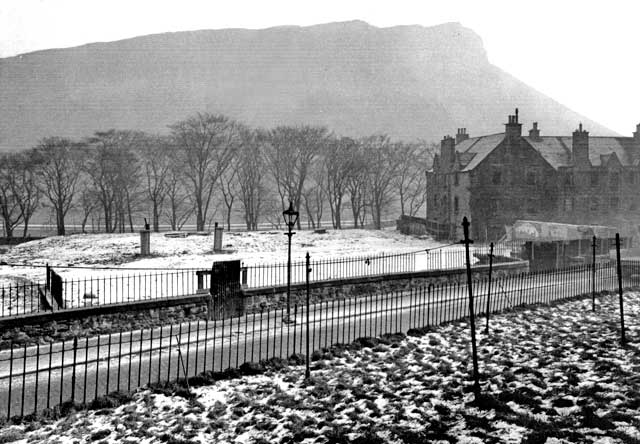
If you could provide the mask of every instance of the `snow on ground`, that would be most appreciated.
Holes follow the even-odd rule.
[[[79,279],[100,274],[93,270],[59,268],[69,266],[92,266],[96,267],[115,266],[122,270],[137,268],[154,268],[161,269],[194,268],[205,269],[210,268],[213,261],[236,259],[241,259],[245,265],[277,263],[284,263],[287,259],[287,238],[282,231],[265,231],[261,232],[223,232],[223,247],[227,254],[213,254],[213,236],[192,235],[187,237],[170,238],[161,233],[151,233],[151,258],[139,258],[139,234],[80,234],[68,236],[55,236],[18,245],[0,255],[0,262],[19,266],[0,266],[0,286],[30,281],[42,282],[45,276],[44,269],[27,266],[51,264],[66,279]],[[442,245],[429,238],[404,235],[392,229],[376,230],[327,230],[326,234],[316,234],[311,231],[299,231],[292,236],[292,261],[303,261],[307,251],[313,259],[345,257],[363,255],[394,254],[436,247]]]
[[[625,306],[628,346],[620,346],[617,296],[602,296],[596,312],[591,311],[591,300],[577,300],[553,306],[540,306],[493,316],[489,335],[478,331],[482,396],[478,403],[470,391],[470,336],[467,322],[456,322],[417,335],[378,343],[375,347],[344,346],[317,355],[312,365],[312,377],[306,382],[302,365],[193,388],[193,399],[159,390],[144,389],[136,393],[132,401],[120,407],[78,412],[60,421],[7,426],[0,434],[0,442],[90,443],[209,443],[427,443],[631,443],[640,440],[640,366],[638,345],[640,341],[640,293],[626,295]]]

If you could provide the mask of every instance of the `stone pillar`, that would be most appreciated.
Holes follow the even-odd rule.
[[[143,256],[149,256],[150,254],[150,231],[148,230],[141,230],[140,233],[140,255]]]
[[[214,228],[214,252],[217,252],[222,251],[222,246],[223,228],[218,226],[218,224],[216,221]]]

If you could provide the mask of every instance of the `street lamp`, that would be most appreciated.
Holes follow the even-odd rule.
[[[297,222],[299,214],[300,213],[294,210],[292,202],[290,201],[289,209],[282,212],[285,223],[288,228],[288,232],[284,234],[288,236],[288,253],[287,276],[287,313],[286,318],[282,321],[287,323],[292,322],[290,315],[290,301],[291,267],[291,238],[294,233],[292,229]]]

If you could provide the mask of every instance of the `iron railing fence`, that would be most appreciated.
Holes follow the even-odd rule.
[[[462,268],[466,265],[464,246],[460,245],[447,245],[449,246],[410,251],[405,253],[365,255],[326,259],[311,259],[311,266],[314,271],[311,282],[326,280],[412,272],[432,270],[446,270]],[[254,264],[244,266],[245,272],[241,282],[249,288],[277,286],[286,284],[288,264],[284,263]],[[515,258],[520,251],[520,244],[515,242],[503,242],[494,244],[494,255]],[[291,261],[291,284],[299,284],[305,282],[305,261]],[[489,254],[490,245],[478,244],[471,247],[472,260],[474,264],[484,263],[479,259]]]
[[[337,343],[349,343],[360,337],[375,337],[387,333],[406,332],[412,328],[435,326],[468,316],[468,297],[466,284],[421,286],[405,291],[323,301],[309,306],[295,304],[292,309],[296,323],[283,323],[284,308],[251,313],[239,317],[210,321],[201,321],[86,338],[75,338],[59,342],[36,346],[14,345],[0,352],[0,415],[5,417],[22,416],[54,408],[66,402],[88,403],[99,397],[116,391],[128,392],[151,383],[171,382],[202,373],[240,367],[244,363],[304,354],[309,337],[309,351],[318,351]],[[489,312],[498,312],[521,305],[557,301],[591,293],[595,281],[595,292],[617,291],[617,273],[614,265],[600,266],[594,271],[591,266],[583,265],[565,269],[506,276],[492,281]],[[479,317],[486,313],[488,282],[485,278],[474,281],[475,311]],[[624,286],[640,286],[640,262],[626,265]]]
[[[91,275],[77,278],[64,278],[62,285],[62,303],[54,309],[63,309],[115,304],[192,295],[207,289],[209,284],[210,269],[194,268],[167,270],[141,270],[103,267],[95,268],[86,267]],[[432,270],[446,270],[463,268],[466,262],[463,245],[452,245],[442,248],[425,249],[395,254],[375,254],[326,259],[312,259],[311,264],[313,269],[312,282]],[[46,291],[45,283],[23,283],[0,287],[0,318],[52,310],[42,298]],[[238,279],[246,289],[287,285],[288,263],[251,264],[244,267]],[[305,261],[292,261],[291,266],[291,284],[302,284],[305,280]],[[508,257],[520,250],[518,245],[511,243],[502,243],[494,245],[494,255]],[[473,265],[481,263],[478,258],[489,254],[489,246],[477,244],[472,247]],[[84,267],[70,267],[75,273]]]

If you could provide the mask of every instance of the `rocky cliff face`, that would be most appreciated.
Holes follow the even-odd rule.
[[[536,120],[540,122],[543,134],[569,134],[580,120],[594,134],[613,134],[610,131],[541,94],[489,63],[480,36],[454,22],[433,27],[409,26],[378,28],[356,21],[303,27],[279,27],[261,30],[226,29],[160,34],[107,43],[96,43],[74,48],[48,50],[0,59],[0,150],[29,148],[43,137],[53,135],[81,137],[109,128],[136,129],[165,133],[167,125],[198,111],[224,113],[253,126],[305,123],[326,125],[339,134],[357,136],[380,132],[390,133],[394,138],[438,140],[445,134],[453,134],[457,127],[466,127],[471,136],[502,131],[505,118],[517,106],[525,123]]]

